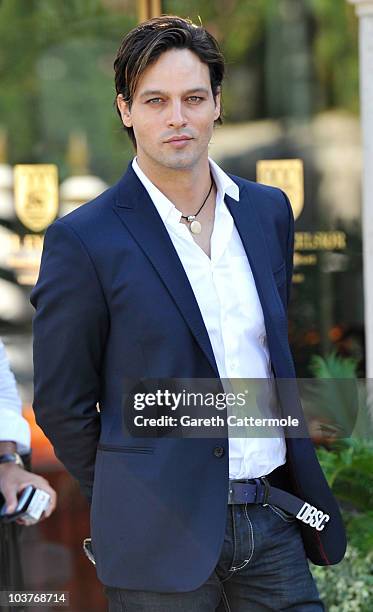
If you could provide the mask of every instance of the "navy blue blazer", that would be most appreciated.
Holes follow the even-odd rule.
[[[124,438],[122,420],[123,378],[217,378],[218,372],[210,341],[191,286],[161,218],[130,164],[123,178],[96,199],[51,224],[46,233],[39,278],[30,298],[36,310],[33,324],[35,384],[34,409],[38,423],[53,444],[57,456],[76,479],[91,503],[91,533],[98,575],[103,584],[130,589],[179,592],[197,589],[213,573],[222,548],[226,522],[228,485],[228,439]],[[239,203],[226,196],[226,202],[246,250],[263,310],[272,366],[276,377],[292,379],[296,376],[288,341],[286,314],[292,275],[294,222],[289,201],[280,190],[232,176],[240,191]],[[308,557],[318,565],[340,562],[346,547],[344,531],[338,507],[326,482],[309,439],[287,439],[288,490],[328,513],[331,519],[322,532],[302,524],[302,535]]]

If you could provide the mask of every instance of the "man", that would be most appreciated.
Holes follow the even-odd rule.
[[[17,391],[15,379],[9,367],[4,345],[0,339],[0,509],[5,502],[8,515],[16,510],[17,502],[17,497],[24,488],[30,484],[47,492],[51,498],[50,503],[41,520],[50,516],[56,505],[56,493],[44,478],[25,469],[24,462],[28,464],[30,449],[30,430],[27,422],[22,415],[21,401]],[[0,582],[3,589],[22,588],[22,573],[18,539],[20,528],[13,523],[3,525],[0,520]],[[16,522],[22,526],[25,522],[20,518]]]
[[[206,30],[178,17],[164,16],[139,25],[124,38],[114,63],[118,111],[138,154],[118,183],[96,199],[54,223],[47,231],[39,279],[31,298],[37,312],[34,321],[35,407],[38,422],[54,444],[56,454],[80,483],[83,492],[91,501],[92,544],[99,578],[105,584],[111,610],[179,611],[245,610],[283,610],[314,611],[323,609],[308,568],[298,519],[277,504],[266,504],[268,491],[289,491],[319,510],[327,522],[317,529],[302,524],[303,541],[309,557],[317,564],[337,563],[344,555],[345,539],[339,511],[323,477],[310,440],[279,437],[255,439],[144,437],[125,436],[121,413],[126,379],[191,379],[296,377],[287,339],[286,311],[291,281],[293,249],[293,219],[288,199],[281,191],[226,174],[207,155],[214,124],[220,120],[224,62],[215,40]]]

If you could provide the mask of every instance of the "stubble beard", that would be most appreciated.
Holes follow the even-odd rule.
[[[144,150],[144,153],[157,165],[172,170],[190,170],[197,165],[207,149],[208,143],[207,141],[206,148],[200,148],[197,150],[190,151],[160,152],[157,157],[151,150],[151,152]],[[161,146],[167,146],[166,144]]]

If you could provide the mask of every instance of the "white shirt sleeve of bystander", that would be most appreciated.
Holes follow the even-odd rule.
[[[22,415],[22,405],[20,397],[17,390],[15,378],[10,369],[4,346],[0,339],[0,441],[14,441],[17,445],[17,451],[20,453],[26,453],[30,451],[30,429],[26,420]]]

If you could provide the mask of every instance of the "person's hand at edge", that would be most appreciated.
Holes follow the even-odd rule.
[[[43,513],[39,521],[49,517],[56,508],[57,496],[55,490],[51,487],[46,479],[41,476],[28,471],[18,465],[11,463],[0,464],[0,491],[4,497],[7,508],[7,514],[14,512],[18,502],[17,497],[29,484],[44,491],[50,495],[50,501],[48,507]],[[17,519],[17,523],[27,525],[22,519]]]

